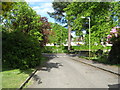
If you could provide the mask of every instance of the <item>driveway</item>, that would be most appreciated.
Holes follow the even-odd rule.
[[[86,65],[82,63],[72,60],[69,56],[65,56],[67,57],[61,55],[60,57],[55,57],[50,60],[41,70],[37,71],[37,72],[34,76],[34,83],[28,87],[31,88],[107,88],[111,87],[110,88],[115,86],[116,87],[118,83],[118,76],[108,72],[101,70],[97,68],[91,67],[93,66]]]

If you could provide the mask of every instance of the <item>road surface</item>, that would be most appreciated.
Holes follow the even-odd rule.
[[[66,57],[62,56],[64,57],[55,57],[49,61],[46,65],[46,67],[44,67],[34,75],[34,80],[35,80],[33,84],[28,87],[31,88],[107,88],[116,86],[118,83],[118,76],[108,72],[98,69],[88,65],[86,65],[82,63],[75,61],[71,59],[67,56]]]

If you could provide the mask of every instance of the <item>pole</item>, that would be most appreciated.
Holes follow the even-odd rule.
[[[71,29],[69,21],[68,22],[68,51],[70,51],[71,43]]]
[[[90,53],[91,49],[90,38],[91,34],[90,29],[90,17],[88,17],[89,21],[89,61],[90,59]]]
[[[61,50],[63,53],[62,46],[63,48],[62,43],[63,43],[62,36],[62,28],[61,31]]]
[[[91,49],[90,38],[91,34],[90,29],[90,17],[87,17],[88,20],[89,18],[89,61],[90,59],[90,53]],[[85,17],[80,17],[83,18],[87,18]]]

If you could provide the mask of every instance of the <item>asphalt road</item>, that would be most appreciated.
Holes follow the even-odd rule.
[[[108,72],[95,68],[91,66],[87,65],[84,64],[73,60],[68,57],[56,57],[52,59],[46,64],[46,67],[44,67],[34,75],[34,83],[28,87],[31,88],[107,88],[116,86],[118,83],[118,76]]]

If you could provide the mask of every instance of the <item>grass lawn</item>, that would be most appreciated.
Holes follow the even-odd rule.
[[[21,70],[17,69],[12,69],[14,70],[7,70],[2,72],[2,88],[19,88],[20,86],[26,79],[34,70],[34,69]],[[4,69],[3,68],[3,70],[4,70]]]
[[[24,70],[16,69],[11,69],[7,67],[8,66],[4,64],[2,68],[2,88],[19,88],[24,81],[30,76],[28,75],[32,75],[30,74],[36,69],[28,69]],[[41,57],[41,63],[42,65],[49,60],[47,59],[49,58],[44,57]],[[31,84],[32,84],[32,83],[31,79],[25,86],[24,88],[25,88]]]

